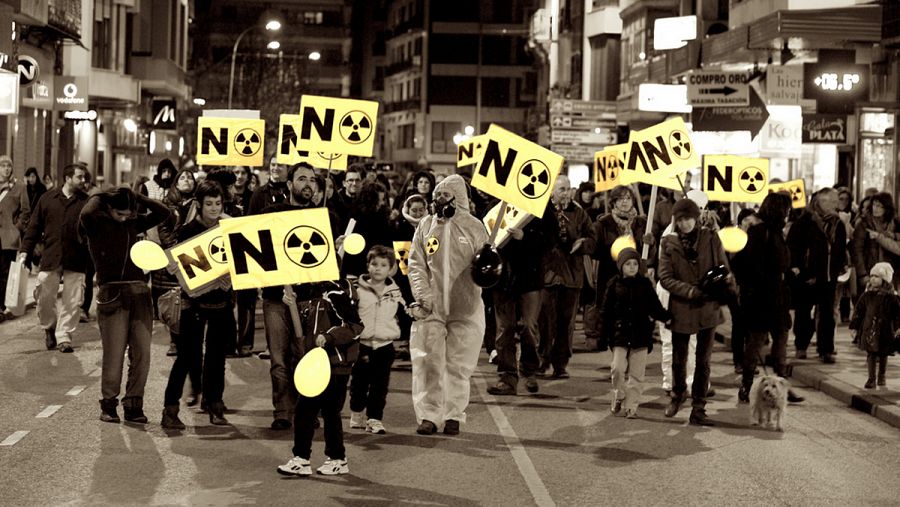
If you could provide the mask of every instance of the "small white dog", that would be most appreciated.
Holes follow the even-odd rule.
[[[752,386],[749,394],[750,412],[750,423],[753,427],[764,422],[768,428],[773,424],[777,431],[783,432],[783,415],[787,405],[787,399],[789,386],[786,379],[773,375],[766,375],[757,379]]]

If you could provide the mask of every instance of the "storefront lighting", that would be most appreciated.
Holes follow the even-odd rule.
[[[265,25],[265,29],[269,31],[278,31],[280,30],[282,26],[280,21],[276,20],[272,19],[274,20],[269,20]]]
[[[172,141],[168,140],[165,142],[165,146],[166,152],[171,152],[173,147]]]
[[[148,144],[148,150],[151,155],[156,151],[156,135],[155,131],[151,131],[149,135]]]
[[[201,107],[205,105],[206,104],[206,100],[202,98],[198,97],[193,99],[193,103],[196,105]]]
[[[641,51],[638,56],[641,61],[642,59],[642,61],[646,59],[646,53],[642,51]]]
[[[180,137],[179,140],[179,145],[178,154],[180,158],[184,155],[184,151],[185,145],[184,137]]]
[[[126,131],[130,133],[135,133],[137,130],[137,126],[136,122],[132,119],[130,118],[126,118],[122,123],[122,124]]]
[[[309,60],[314,61],[319,61],[321,57],[321,54],[317,51],[313,51],[308,55]]]

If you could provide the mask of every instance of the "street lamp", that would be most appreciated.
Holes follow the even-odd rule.
[[[246,34],[262,25],[268,31],[276,32],[281,29],[282,24],[272,12],[266,10],[261,19],[261,23],[250,27],[243,31],[238,37],[234,44],[232,53],[230,73],[228,101],[228,109],[232,109],[232,103],[234,79],[236,55],[238,47],[241,41]],[[271,49],[271,42],[269,46]]]
[[[312,61],[316,61],[320,60],[321,56],[320,52],[316,51],[312,51],[308,56],[308,59]]]
[[[276,50],[280,49],[280,42],[276,40],[274,41],[270,41],[267,46],[268,49],[272,50]]]

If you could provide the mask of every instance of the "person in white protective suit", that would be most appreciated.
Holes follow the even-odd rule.
[[[470,378],[476,366],[485,329],[485,317],[480,287],[475,284],[471,275],[471,266],[476,253],[488,240],[488,234],[482,222],[470,214],[466,182],[458,175],[450,175],[435,187],[431,214],[422,219],[415,232],[409,258],[409,278],[415,302],[410,311],[415,320],[412,330],[410,344],[413,377],[412,394],[419,434],[428,435],[436,433],[439,425],[443,424],[443,433],[450,435],[458,434],[460,422],[465,422],[465,410],[469,402]]]

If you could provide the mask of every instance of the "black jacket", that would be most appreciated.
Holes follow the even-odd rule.
[[[600,333],[612,347],[626,347],[631,349],[646,348],[651,352],[653,344],[653,324],[655,319],[667,323],[672,317],[671,313],[663,307],[650,280],[641,275],[627,278],[617,274],[607,285],[600,320]]]
[[[254,215],[262,213],[264,209],[275,204],[289,202],[290,198],[290,192],[286,183],[274,183],[270,181],[255,191],[250,198],[249,209],[245,211],[244,216]]]
[[[847,239],[846,230],[843,223],[837,216],[831,217],[827,220],[825,230],[818,224],[810,210],[806,210],[792,225],[787,236],[787,242],[791,258],[791,267],[798,267],[800,272],[797,276],[797,282],[805,282],[815,279],[816,283],[834,282],[848,264]]]
[[[543,257],[552,246],[559,234],[558,223],[553,215],[552,209],[548,206],[543,218],[533,218],[523,229],[524,237],[520,240],[511,237],[506,244],[498,250],[504,263],[500,284],[496,290],[505,290],[517,295],[542,289],[543,285]]]
[[[78,232],[80,214],[87,201],[87,194],[77,191],[68,199],[59,188],[47,192],[39,199],[30,219],[19,251],[27,253],[29,260],[32,256],[36,245],[43,239],[44,249],[40,264],[40,271],[52,271],[61,267],[66,270],[84,273],[88,258],[87,246],[82,242]]]
[[[597,280],[598,295],[602,295],[609,280],[618,274],[618,268],[611,254],[611,248],[614,241],[620,236],[618,226],[615,220],[610,214],[606,214],[594,223],[593,227],[597,243],[593,257],[599,261]],[[631,232],[636,244],[636,251],[642,252],[643,244],[642,240],[646,226],[646,218],[639,216],[635,216],[631,226]],[[655,248],[651,248],[648,255],[648,259],[646,263],[648,267],[655,267],[657,257]]]
[[[359,336],[364,327],[358,312],[357,305],[358,299],[351,283],[345,280],[337,282],[326,282],[302,285],[304,294],[298,294],[297,300],[304,331],[301,356],[315,347],[316,338],[320,333],[326,337],[325,351],[328,353],[333,375],[349,375],[359,355]]]
[[[367,272],[366,259],[368,249],[376,245],[381,245],[389,248],[393,247],[392,227],[386,210],[381,210],[374,212],[367,213],[357,212],[353,217],[356,221],[353,233],[362,235],[365,239],[365,249],[358,254],[353,255],[345,253],[341,262],[341,276],[353,275],[358,277]],[[344,229],[331,231],[336,238],[344,233]]]
[[[743,314],[745,326],[748,331],[761,332],[771,332],[789,330],[792,323],[789,311],[791,298],[787,280],[790,275],[791,255],[782,234],[780,226],[770,226],[764,222],[750,227],[748,231],[748,241],[744,249],[737,253],[732,260],[732,267],[740,292],[740,307]]]

